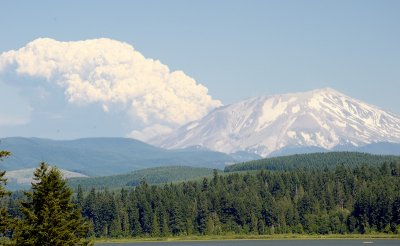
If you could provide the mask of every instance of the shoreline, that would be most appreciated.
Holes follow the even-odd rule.
[[[188,236],[166,237],[149,237],[127,238],[100,238],[94,239],[94,243],[98,244],[107,243],[124,243],[157,242],[172,242],[209,241],[218,241],[241,240],[362,240],[367,239],[396,240],[400,240],[400,234],[341,234],[319,235],[312,235],[290,234],[279,234],[277,235],[225,235],[217,236],[219,235],[211,236]]]

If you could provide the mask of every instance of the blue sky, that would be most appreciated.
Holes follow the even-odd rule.
[[[102,38],[107,38],[128,43],[145,57],[155,59],[168,66],[171,72],[181,70],[189,77],[208,88],[208,94],[225,105],[248,97],[302,91],[330,87],[399,115],[400,107],[398,94],[400,90],[400,1],[192,1],[86,1],[1,1],[0,6],[0,53],[18,49],[38,38],[45,37],[60,41],[75,41]],[[93,136],[125,136],[134,129],[142,130],[147,126],[143,119],[138,121],[117,110],[112,110],[106,114],[101,106],[89,103],[82,105],[66,103],[64,92],[44,81],[44,77],[3,74],[0,78],[0,116],[10,115],[10,123],[0,125],[0,137],[19,135],[58,138],[69,138]],[[32,96],[37,89],[32,83],[51,93],[49,101],[41,101]],[[174,126],[179,125],[182,121],[170,123]]]

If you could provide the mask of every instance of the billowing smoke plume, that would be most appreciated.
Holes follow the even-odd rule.
[[[0,55],[0,73],[9,72],[45,79],[48,83],[52,83],[63,89],[66,98],[70,103],[79,104],[99,103],[104,111],[119,110],[123,109],[130,116],[141,123],[143,129],[133,129],[131,136],[146,139],[158,134],[167,132],[171,129],[190,121],[200,118],[212,109],[221,105],[220,101],[212,99],[206,88],[181,71],[171,72],[167,66],[156,60],[146,58],[129,44],[106,38],[72,42],[62,42],[47,38],[41,38],[31,42],[21,49],[5,52]]]

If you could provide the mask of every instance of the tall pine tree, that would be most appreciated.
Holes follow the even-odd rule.
[[[10,221],[9,218],[6,208],[2,207],[0,203],[0,238],[9,228]],[[5,195],[9,194],[8,193],[4,187],[3,185],[5,185],[7,180],[4,178],[5,174],[5,171],[0,171],[0,201]],[[4,151],[0,151],[0,161],[5,157],[6,157],[10,155],[10,152]]]
[[[34,180],[32,184],[32,191],[26,193],[28,201],[22,203],[22,211],[24,218],[20,221],[15,234],[16,245],[40,245],[44,246],[67,245],[89,245],[88,241],[83,239],[87,233],[89,229],[88,225],[81,216],[80,212],[71,201],[72,192],[66,183],[58,169],[54,167],[50,167],[45,163],[41,163],[34,173]]]

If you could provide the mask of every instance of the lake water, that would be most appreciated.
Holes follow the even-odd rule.
[[[176,242],[151,242],[129,243],[118,243],[95,244],[101,246],[365,246],[369,245],[374,246],[400,246],[400,240],[380,240],[366,239],[364,240],[242,240],[216,241]]]

